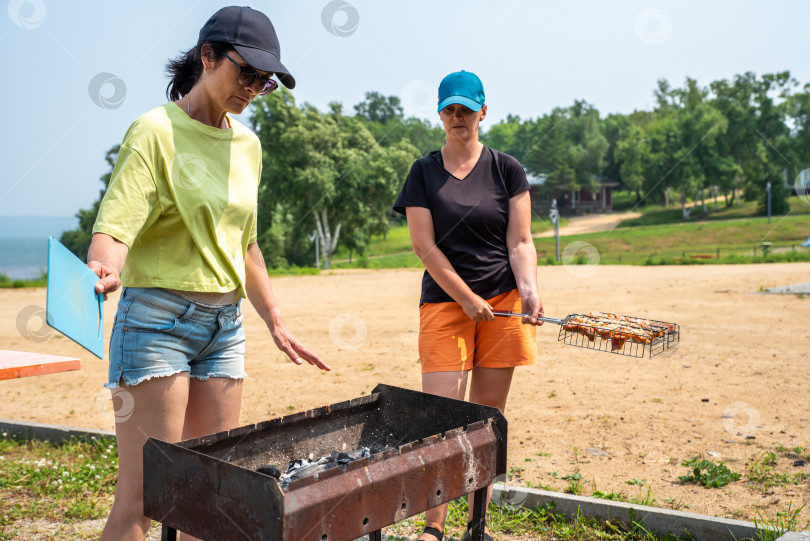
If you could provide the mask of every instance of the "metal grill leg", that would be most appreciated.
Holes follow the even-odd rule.
[[[381,529],[369,533],[369,541],[382,541],[382,536]]]
[[[472,541],[484,541],[484,535],[486,523],[487,495],[487,491],[488,487],[484,487],[474,492],[472,500],[473,510],[472,523],[470,531]]]
[[[161,537],[161,541],[177,541],[177,530],[168,526],[164,524],[162,526]]]

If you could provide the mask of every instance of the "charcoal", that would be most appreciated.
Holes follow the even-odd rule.
[[[267,464],[259,467],[256,471],[275,478],[279,479],[281,475],[281,470],[276,466],[271,464]]]
[[[286,488],[292,482],[312,475],[319,474],[332,468],[345,466],[351,462],[365,458],[368,458],[375,454],[392,449],[392,447],[375,443],[370,446],[343,452],[335,451],[328,455],[315,460],[303,459],[298,459],[294,460],[289,463],[285,472],[279,476],[279,480],[282,488]]]

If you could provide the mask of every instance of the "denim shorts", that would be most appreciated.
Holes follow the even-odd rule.
[[[242,321],[241,298],[237,303],[225,306],[210,306],[189,301],[165,290],[154,288],[124,288],[120,297],[110,342],[108,388],[115,389],[121,385],[131,386],[155,377],[167,376],[188,371],[192,379],[205,380],[214,377],[241,379],[247,376],[244,367],[245,337]]]

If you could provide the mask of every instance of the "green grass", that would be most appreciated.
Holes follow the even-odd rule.
[[[802,524],[799,520],[798,516],[806,505],[804,504],[794,510],[790,501],[787,509],[785,512],[777,512],[772,516],[764,515],[758,511],[758,517],[754,519],[755,527],[758,529],[755,541],[775,541],[780,537],[785,534],[792,531],[802,531],[810,529],[810,520]]]
[[[553,503],[533,509],[501,507],[490,504],[488,510],[487,525],[497,540],[498,535],[527,536],[534,540],[553,540],[576,541],[607,540],[671,541],[695,539],[690,535],[679,537],[670,535],[657,536],[649,532],[635,519],[628,524],[620,520],[605,521],[586,516],[580,514],[571,519],[560,513],[555,513]],[[467,498],[460,498],[450,503],[445,531],[445,539],[461,539],[466,530],[468,519]],[[412,520],[412,524],[420,532],[425,525],[422,515]]]
[[[765,217],[755,216],[757,202],[750,202],[727,209],[711,212],[708,222],[680,221],[680,208],[663,209],[652,205],[645,208],[645,215],[637,221],[622,222],[621,226],[611,231],[561,237],[561,251],[573,241],[583,241],[593,246],[599,252],[601,264],[659,265],[664,264],[758,263],[810,261],[810,250],[799,246],[810,234],[810,206],[793,196],[790,200],[792,211],[787,217],[773,217],[770,225]],[[345,249],[339,249],[333,258],[333,268],[421,268],[422,264],[412,252],[407,224],[391,227],[385,239],[379,236],[372,239],[363,256],[353,255],[351,264]],[[556,264],[554,237],[535,239],[539,265]],[[546,231],[550,223],[535,217],[532,223],[532,232]],[[761,241],[772,242],[768,257],[763,257]],[[579,264],[588,263],[587,257],[581,254]]]
[[[413,252],[407,223],[391,226],[385,236],[373,236],[362,255],[358,255],[356,251],[352,253],[351,262],[349,262],[349,251],[341,245],[332,256],[333,268],[399,268],[407,266],[422,266]],[[552,227],[549,221],[534,216],[531,223],[531,230],[533,234],[547,231]],[[568,218],[561,218],[561,228],[568,223]],[[377,258],[385,258],[390,260],[382,262],[375,263]],[[401,259],[388,259],[397,257]]]
[[[751,465],[747,469],[746,473],[747,485],[758,488],[764,491],[773,486],[798,485],[807,483],[808,475],[803,472],[790,473],[777,471],[776,467],[779,461],[779,456],[774,451],[765,451],[758,458],[754,459]],[[791,461],[803,451],[802,447],[797,447],[791,450],[781,450],[777,448],[781,453]]]
[[[37,441],[19,441],[4,434],[0,438],[0,539],[14,531],[14,523],[20,520],[48,520],[60,523],[86,520],[104,517],[109,513],[117,476],[118,460],[116,442],[104,438],[87,441],[72,440],[60,445]]]
[[[730,220],[762,217],[758,211],[758,201],[749,201],[726,208],[724,202],[719,202],[719,208],[715,209],[714,204],[707,202],[707,215],[702,217],[702,205],[698,204],[692,211],[688,220],[683,220],[680,204],[663,207],[659,205],[638,206],[635,211],[644,213],[641,217],[622,221],[620,227],[631,227],[680,223],[695,223],[701,221]],[[790,210],[790,215],[805,215],[810,214],[810,205],[797,196],[793,196],[789,198]],[[781,217],[772,216],[773,220]]]
[[[111,439],[72,440],[61,444],[19,440],[4,433],[0,435],[0,539],[15,538],[19,531],[18,522],[43,520],[61,525],[104,517],[110,512],[117,474],[118,460],[116,442]],[[538,540],[592,541],[598,539],[636,541],[673,541],[692,537],[654,536],[635,519],[627,523],[620,520],[604,521],[580,515],[570,519],[554,511],[553,504],[531,509],[490,505],[488,511],[488,526],[496,535],[528,536]],[[800,524],[798,517],[804,506],[794,510],[790,504],[786,512],[777,512],[773,517],[759,516],[757,541],[768,541],[779,537],[773,533],[807,528],[810,524]],[[461,539],[466,528],[468,513],[466,498],[460,498],[450,504],[446,533],[453,539]],[[621,493],[605,493],[595,490],[591,497],[648,505],[658,505],[648,488],[645,497],[629,498]],[[424,525],[423,515],[418,515],[387,528],[387,534],[396,536],[397,531],[421,532]],[[804,453],[803,447],[779,450],[785,457]],[[772,466],[778,458],[774,453],[764,453],[761,462]],[[560,477],[578,483],[581,476],[577,472]],[[511,468],[509,473],[519,478],[523,468]],[[53,536],[57,539],[73,539],[68,531],[67,537]],[[680,502],[666,501],[680,508]]]
[[[741,474],[731,471],[723,462],[715,463],[709,460],[701,459],[695,457],[681,464],[690,469],[690,473],[679,477],[679,480],[684,483],[695,483],[703,485],[706,488],[720,488],[741,478]]]
[[[799,215],[773,219],[771,224],[767,224],[767,218],[754,218],[736,221],[717,221],[701,223],[669,224],[643,227],[619,228],[612,231],[568,236],[561,239],[561,253],[572,241],[583,241],[593,246],[600,255],[600,264],[684,264],[810,261],[810,250],[798,246],[810,233],[810,215]],[[553,238],[535,238],[539,261],[543,262],[550,256],[553,261],[555,247]],[[764,239],[772,243],[768,258],[762,257],[762,248],[760,244]],[[754,259],[754,248],[758,249]]]
[[[41,269],[39,278],[27,279],[23,280],[19,279],[12,280],[4,273],[0,272],[0,289],[7,288],[17,288],[40,287],[47,287],[47,274],[44,269]]]
[[[384,255],[396,254],[404,252],[412,252],[410,237],[407,224],[402,224],[391,227],[384,237],[382,235],[373,237],[365,249],[365,255],[369,257]],[[337,261],[349,258],[349,252],[345,247],[340,246],[333,255],[333,260]],[[353,262],[360,258],[355,250],[352,255]]]
[[[316,275],[320,274],[321,270],[314,267],[301,267],[294,266],[287,268],[271,268],[267,270],[270,277],[289,276],[295,276]]]
[[[19,530],[16,522],[42,520],[59,524],[67,524],[107,516],[111,507],[117,474],[118,459],[115,441],[106,439],[74,440],[61,444],[54,444],[38,441],[23,441],[1,434],[0,440],[0,539],[14,538]],[[533,539],[588,540],[600,539],[615,540],[637,540],[676,539],[668,537],[652,537],[639,524],[603,521],[579,515],[573,521],[553,512],[553,506],[530,509],[500,507],[490,504],[488,522],[491,530],[499,534],[530,535]],[[467,525],[467,503],[465,497],[451,503],[446,531],[460,539]],[[423,517],[412,517],[386,530],[417,527],[420,532],[424,525]]]

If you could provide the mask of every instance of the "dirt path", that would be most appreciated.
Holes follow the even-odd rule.
[[[558,343],[558,327],[548,324],[538,330],[539,363],[516,371],[506,415],[509,422],[508,458],[512,484],[527,483],[556,490],[571,490],[572,476],[580,475],[580,494],[621,492],[628,498],[653,498],[659,506],[753,521],[759,509],[767,517],[810,501],[809,481],[769,485],[749,484],[745,471],[766,452],[776,452],[779,458],[774,471],[795,479],[795,474],[810,474],[810,465],[795,466],[789,451],[801,447],[802,457],[810,453],[810,407],[807,390],[810,296],[757,294],[762,289],[808,281],[810,263],[787,264],[636,267],[624,266],[574,267],[541,267],[538,272],[546,314],[559,318],[571,312],[602,310],[680,323],[683,343],[672,356],[640,359],[585,350]],[[380,382],[420,389],[417,338],[421,270],[354,270],[326,272],[319,276],[274,278],[273,285],[289,327],[305,343],[333,365],[333,373],[321,373],[308,366],[297,367],[282,357],[255,311],[246,304],[247,368],[241,423],[248,424],[360,396]],[[39,342],[25,338],[18,329],[17,316],[28,306],[45,306],[45,289],[0,290],[0,348],[81,357],[81,371],[0,382],[0,418],[111,430],[114,418],[109,392],[104,389],[107,365],[56,333]],[[721,489],[706,489],[677,480],[688,471],[680,463],[693,457],[722,461],[744,478]],[[118,296],[108,300],[105,316],[109,333]],[[810,521],[810,505],[800,515]]]
[[[571,217],[568,224],[560,228],[560,235],[572,235],[604,231],[610,230],[616,227],[621,221],[640,217],[642,214],[638,212],[627,212],[629,213],[611,214],[596,214]],[[533,238],[554,237],[554,230],[552,228],[544,232],[534,234]]]

